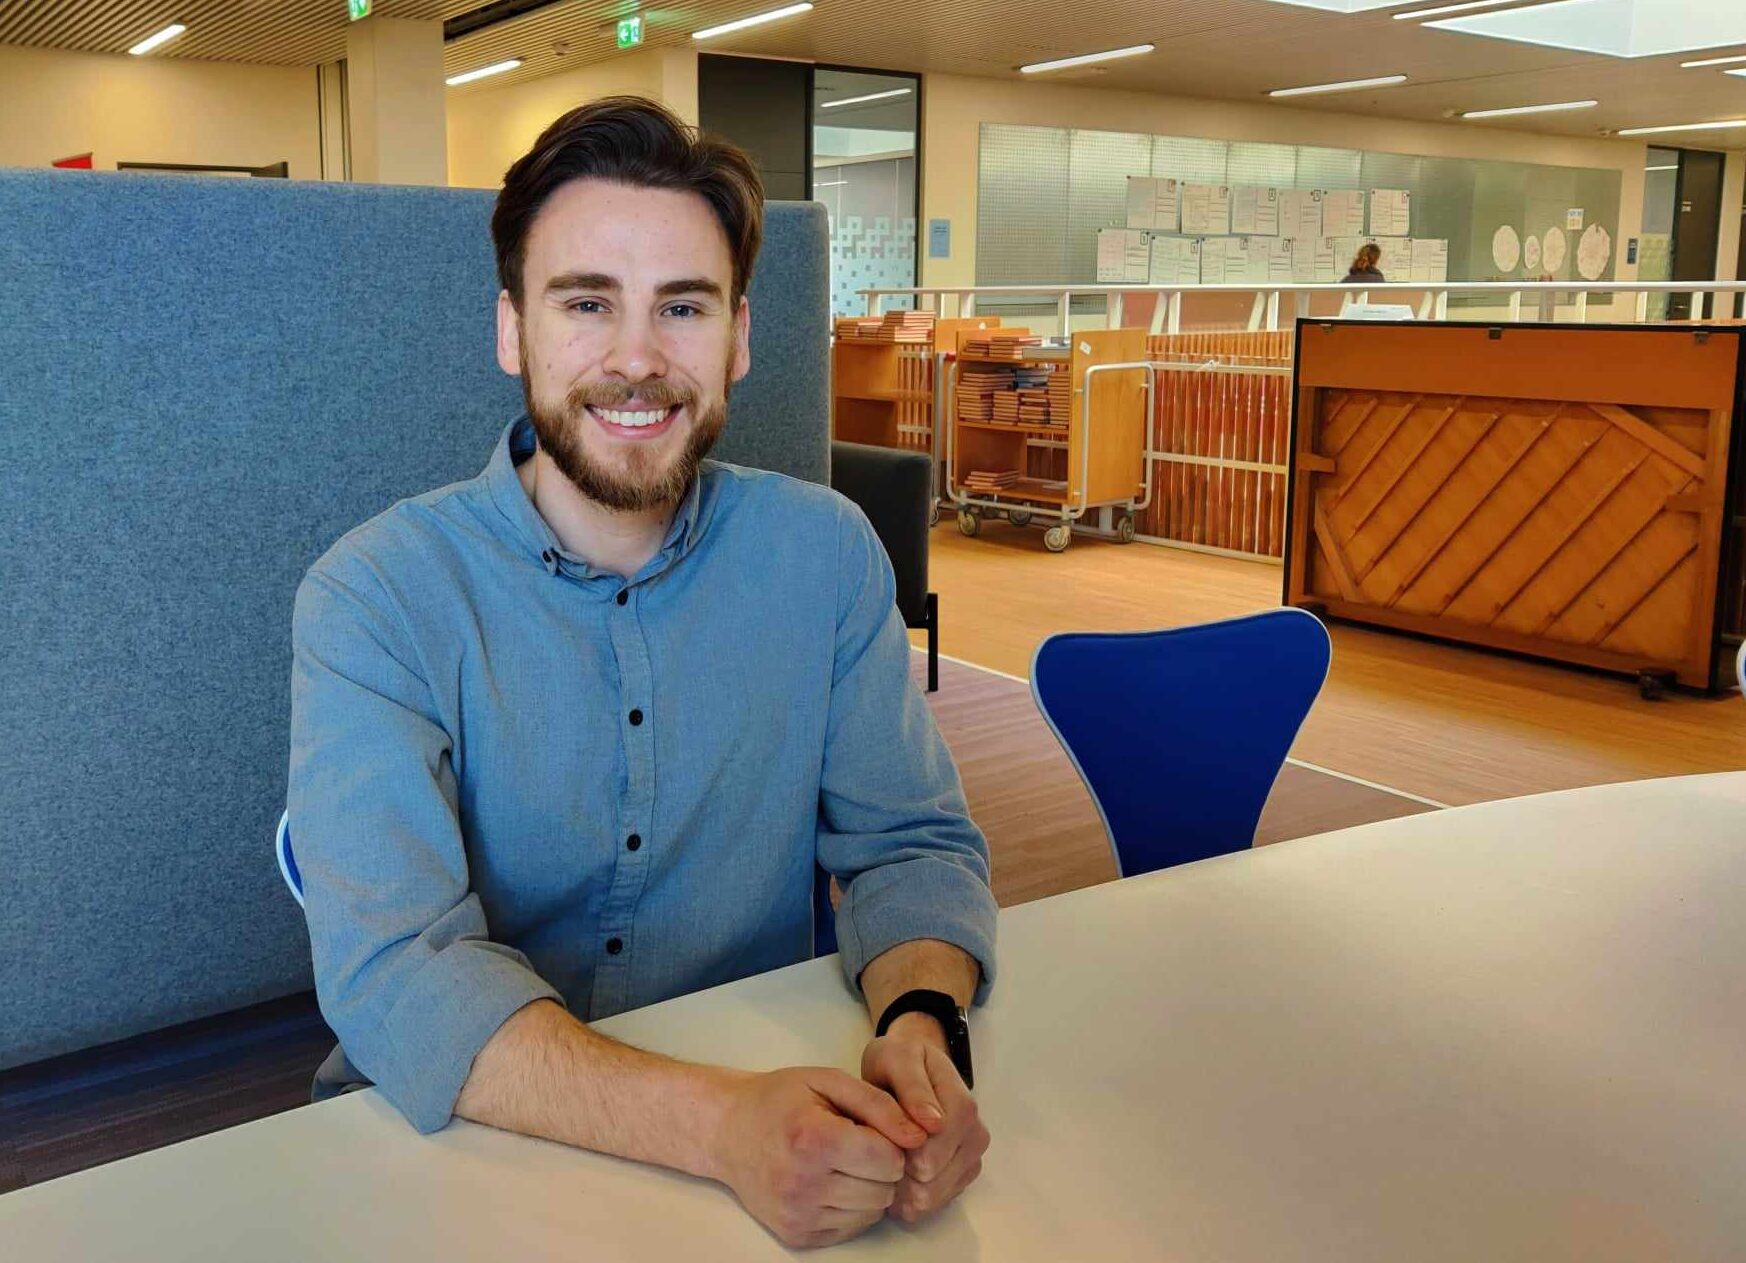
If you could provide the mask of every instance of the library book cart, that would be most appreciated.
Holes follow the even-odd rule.
[[[956,331],[957,350],[947,363],[948,389],[941,392],[947,417],[946,487],[963,535],[976,537],[986,516],[1002,516],[1020,528],[1039,518],[1046,522],[1044,547],[1058,553],[1069,547],[1073,524],[1094,508],[1119,508],[1115,537],[1124,544],[1136,536],[1136,516],[1149,506],[1151,482],[1146,433],[1152,406],[1153,369],[1146,359],[1146,330],[1084,331],[1051,342],[1017,328],[988,331]]]
[[[901,311],[878,317],[840,319],[835,323],[832,353],[832,437],[842,441],[928,452],[936,469],[930,508],[930,526],[939,520],[942,459],[941,392],[935,386],[946,378],[946,364],[953,356],[960,333],[980,334],[1000,327],[998,315],[937,320],[931,312]]]

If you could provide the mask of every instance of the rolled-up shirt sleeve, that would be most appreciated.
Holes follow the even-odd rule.
[[[895,601],[895,585],[889,558],[863,514],[845,501],[839,519],[837,636],[822,775],[818,861],[844,888],[836,923],[844,973],[855,989],[866,965],[888,949],[912,939],[937,939],[959,947],[980,963],[981,977],[975,1000],[981,1004],[993,984],[996,906],[989,883],[989,855],[985,837],[970,819],[957,770],[909,670],[910,647]]]
[[[421,1133],[447,1124],[475,1056],[507,1018],[534,999],[561,999],[519,952],[491,941],[482,905],[472,889],[459,820],[451,743],[393,601],[366,564],[354,559],[348,564],[318,563],[301,584],[294,607],[291,738],[288,808],[294,854],[301,872],[319,1005],[349,1059]]]

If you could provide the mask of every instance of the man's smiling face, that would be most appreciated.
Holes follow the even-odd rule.
[[[725,424],[728,389],[749,369],[747,304],[732,294],[733,266],[727,237],[706,199],[692,192],[632,186],[585,177],[559,187],[541,208],[526,238],[519,311],[506,293],[499,300],[498,359],[505,371],[519,374],[541,446],[582,494],[611,510],[643,512],[680,499]]]

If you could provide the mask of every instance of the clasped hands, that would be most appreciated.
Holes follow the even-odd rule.
[[[934,1018],[916,1012],[896,1019],[886,1036],[872,1040],[863,1053],[861,1079],[829,1068],[797,1068],[743,1076],[735,1085],[717,1146],[720,1179],[734,1191],[750,1213],[790,1247],[819,1247],[851,1239],[887,1216],[914,1224],[947,1205],[978,1177],[990,1137],[973,1100],[946,1051],[943,1033]]]

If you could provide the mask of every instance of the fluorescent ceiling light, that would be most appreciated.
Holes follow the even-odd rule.
[[[1583,109],[1592,108],[1598,105],[1598,101],[1592,100],[1577,101],[1480,110],[1464,112],[1461,117],[1469,119],[1475,119]]]
[[[846,185],[848,181],[831,181],[827,182],[814,182],[814,189],[826,187],[834,187]]]
[[[1746,62],[1746,54],[1720,57],[1681,62],[1681,68],[1695,68],[1708,67]]]
[[[1273,2],[1298,7],[1307,7],[1340,14],[1352,14],[1402,6],[1413,2],[1413,0],[1273,0]]]
[[[1646,172],[1661,171],[1676,171],[1678,168],[1678,164],[1668,164],[1664,165],[1656,165],[1644,167]]]
[[[185,32],[187,26],[178,23],[170,25],[131,47],[128,51],[133,55],[145,55],[163,44]]]
[[[803,2],[790,5],[771,11],[692,32],[692,38],[702,40],[744,29],[754,26],[807,12],[813,9],[813,3]]]
[[[446,85],[454,86],[462,84],[515,69],[523,64],[522,59],[511,59],[450,77],[445,80]]]
[[[1147,43],[1138,45],[1019,66],[1020,73],[1040,73],[1115,59],[1147,54],[1154,51],[1155,45]]]
[[[1731,76],[1742,77],[1746,77],[1746,69],[1725,70],[1723,73]]]
[[[833,108],[858,104],[907,95],[911,93],[912,89],[907,87],[859,96],[820,103],[819,108]]]
[[[1463,2],[1447,4],[1391,15],[1396,20],[1414,20],[1447,14],[1494,7],[1505,4],[1516,3],[1520,0],[1463,0]]]
[[[1312,85],[1277,89],[1270,91],[1268,95],[1272,97],[1286,97],[1344,91],[1395,85],[1406,81],[1407,75],[1392,75],[1318,85]]]
[[[1737,0],[1555,0],[1529,7],[1443,19],[1427,23],[1428,27],[1565,50],[1626,58],[1635,58],[1726,47],[1746,43],[1746,5]]]
[[[1746,128],[1746,119],[1731,120],[1621,129],[1614,134],[1621,136],[1629,136],[1700,130],[1717,130]]]

